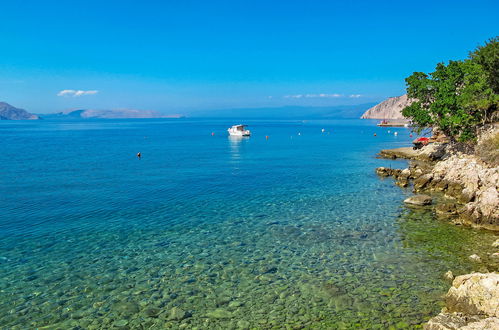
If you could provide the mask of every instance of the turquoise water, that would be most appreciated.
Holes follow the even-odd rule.
[[[48,121],[0,122],[1,153],[0,202],[0,326],[4,328],[85,329],[118,328],[143,329],[168,328],[258,329],[285,328],[415,328],[441,309],[441,296],[450,286],[441,277],[449,269],[458,274],[486,267],[469,263],[467,255],[487,251],[495,237],[490,233],[453,226],[435,219],[431,210],[412,211],[403,207],[401,202],[411,191],[394,186],[391,179],[380,180],[373,171],[378,166],[406,167],[406,162],[375,159],[375,154],[382,148],[410,145],[409,131],[403,128],[381,129],[366,121],[249,121],[252,138],[230,139],[225,130],[236,122],[220,120],[121,120]],[[142,159],[135,156],[140,150]]]

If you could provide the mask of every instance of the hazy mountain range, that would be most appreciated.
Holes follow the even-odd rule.
[[[39,116],[30,113],[23,109],[17,108],[5,102],[0,102],[0,120],[35,120],[40,119]]]
[[[250,119],[330,119],[334,118],[339,119],[349,119],[358,118],[369,108],[376,104],[374,103],[368,103],[364,104],[356,105],[332,106],[317,107],[295,106],[271,107],[257,108],[244,108],[202,111],[193,112],[189,117],[212,118],[227,118]]]
[[[113,119],[136,118],[180,118],[184,116],[178,114],[170,115],[166,115],[159,112],[148,110],[122,109],[106,110],[84,109],[77,109],[51,114],[39,115],[43,118],[70,118],[75,119],[82,118],[80,119],[94,118]]]
[[[403,119],[401,112],[404,107],[410,104],[411,100],[408,100],[407,95],[401,95],[403,96],[390,98],[378,104],[370,103],[355,105],[312,107],[300,106],[291,106],[259,108],[245,108],[198,111],[186,114],[188,117],[199,118],[227,118],[244,120],[245,119],[352,119],[356,118],[371,119]],[[98,110],[94,109],[74,109],[52,114],[44,114],[38,115],[32,114],[22,109],[16,108],[4,102],[0,102],[0,119],[6,120],[59,119],[77,119],[100,118],[108,119],[141,118],[181,118],[185,116],[179,114],[167,115],[156,111],[128,109]]]

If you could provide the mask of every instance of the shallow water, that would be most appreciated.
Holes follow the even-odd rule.
[[[410,145],[409,131],[403,128],[381,129],[365,121],[251,121],[252,138],[230,139],[224,130],[234,123],[221,120],[124,120],[48,121],[30,122],[0,122],[1,153],[0,202],[0,327],[5,328],[159,328],[339,328],[417,327],[441,309],[441,296],[450,287],[441,274],[450,269],[456,274],[498,266],[490,263],[473,264],[466,258],[473,253],[487,254],[495,237],[492,233],[453,226],[435,219],[431,210],[408,210],[400,203],[411,191],[394,186],[391,179],[380,180],[373,171],[378,166],[406,167],[405,161],[389,161],[374,158],[380,148]],[[140,150],[143,159],[134,157]]]

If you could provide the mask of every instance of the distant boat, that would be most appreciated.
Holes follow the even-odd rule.
[[[227,130],[230,136],[250,136],[251,134],[250,130],[245,129],[246,125],[235,125],[233,126]]]
[[[409,126],[407,122],[403,122],[399,121],[390,122],[386,120],[383,120],[377,124],[377,126],[382,127],[407,127]]]

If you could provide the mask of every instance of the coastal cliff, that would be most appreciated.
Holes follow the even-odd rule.
[[[40,119],[40,117],[36,115],[30,113],[23,109],[20,109],[13,106],[5,102],[0,102],[0,120],[36,120]]]
[[[393,119],[400,120],[405,119],[402,115],[402,110],[407,106],[411,104],[411,99],[410,101],[405,93],[404,95],[397,97],[391,97],[386,100],[367,110],[361,117],[361,119]]]

